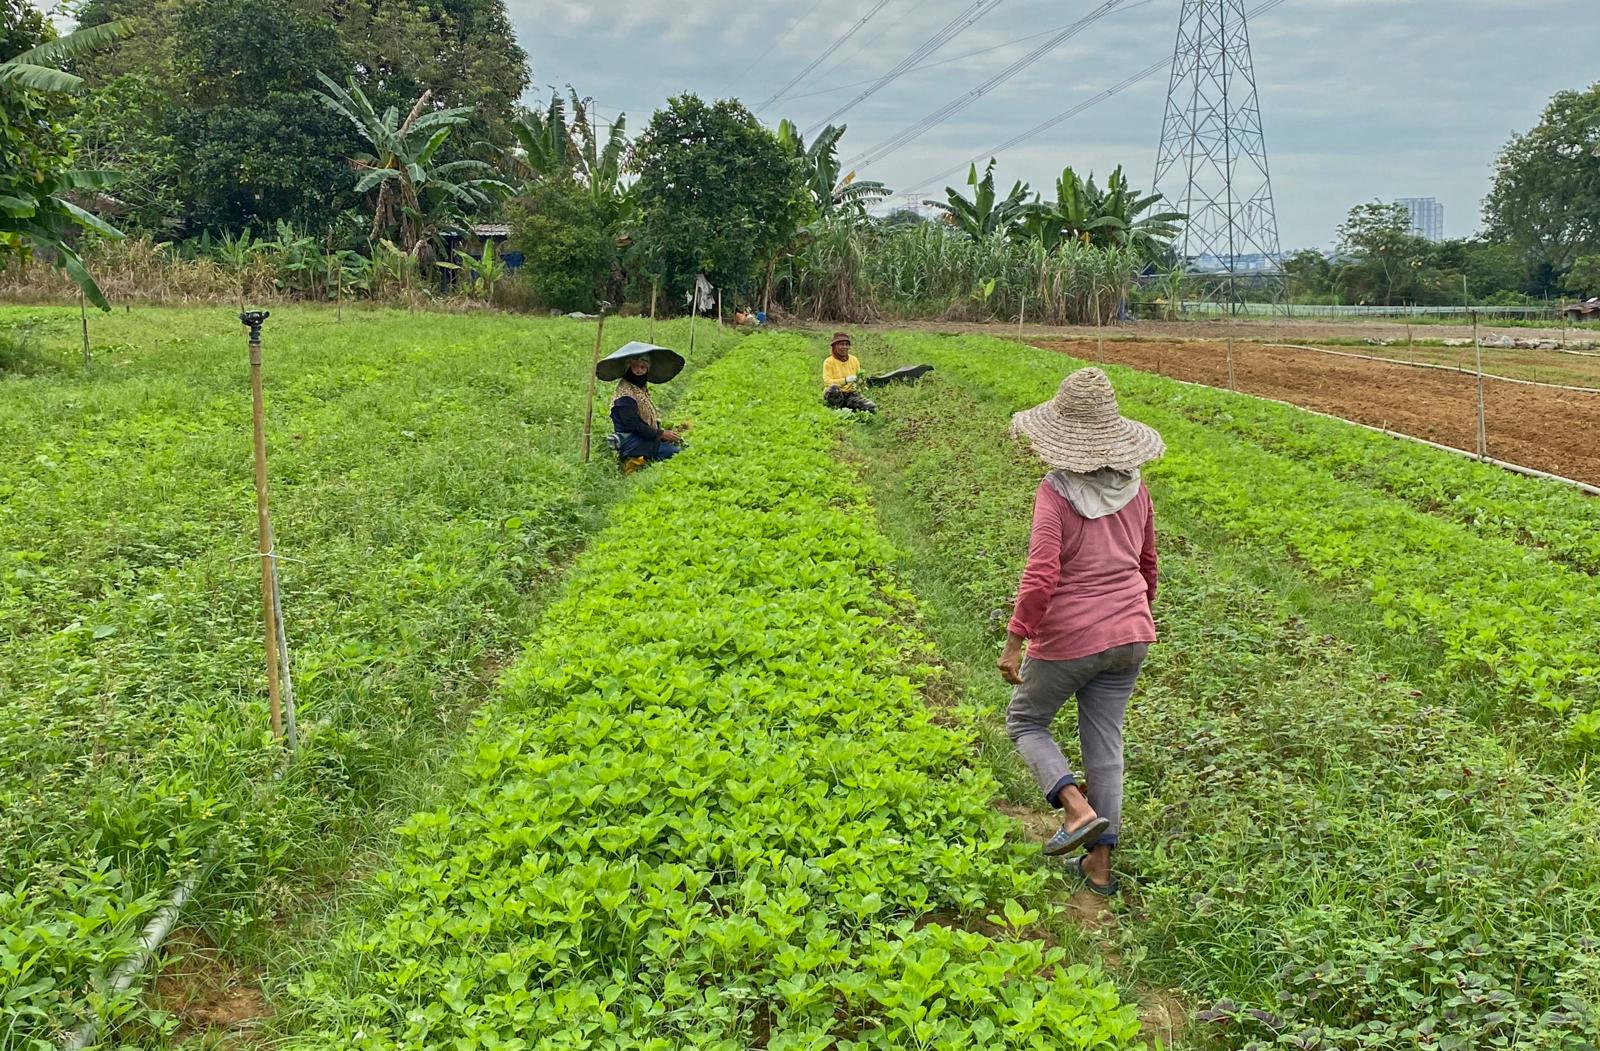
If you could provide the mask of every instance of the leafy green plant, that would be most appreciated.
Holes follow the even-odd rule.
[[[691,403],[697,426],[689,450],[649,475],[582,559],[460,761],[464,784],[446,802],[407,821],[402,852],[378,878],[369,910],[351,918],[328,959],[292,984],[294,1047],[323,1047],[361,1041],[375,1047],[579,1039],[628,1046],[890,1049],[912,1046],[1140,1048],[1138,1017],[1102,975],[1028,933],[1035,916],[1015,899],[1035,896],[1045,877],[1010,839],[1010,823],[990,807],[994,782],[970,768],[967,738],[934,722],[918,688],[932,673],[905,594],[888,570],[895,553],[876,529],[862,487],[837,463],[827,440],[836,423],[814,394],[815,347],[793,337],[756,337],[702,375]],[[974,929],[991,910],[1009,919],[1008,935],[997,939]]]
[[[5,1047],[46,1048],[97,1004],[137,1043],[136,1021],[160,1028],[135,989],[112,996],[104,982],[176,881],[198,871],[204,879],[181,919],[234,953],[250,949],[296,894],[322,892],[363,849],[363,826],[390,824],[374,812],[416,791],[417,771],[461,734],[570,557],[623,488],[619,477],[578,464],[578,437],[594,330],[563,320],[364,312],[358,339],[325,309],[275,308],[267,332],[266,398],[275,526],[300,713],[301,755],[281,777],[266,721],[249,458],[249,404],[242,331],[227,310],[150,308],[108,316],[95,327],[111,372],[7,371],[0,385],[0,685],[7,704],[0,731],[0,987]],[[58,361],[77,354],[77,310],[0,308],[0,333],[13,322],[32,327],[29,353]],[[697,335],[697,366],[738,341],[716,328]],[[618,318],[606,328],[619,342],[646,337],[644,322]],[[686,322],[660,324],[659,339],[681,342]]]
[[[1503,1047],[1581,1051],[1600,1023],[1600,959],[1592,934],[1600,916],[1591,888],[1600,876],[1600,849],[1585,772],[1559,744],[1536,744],[1507,719],[1480,720],[1467,700],[1477,688],[1468,673],[1436,674],[1437,650],[1396,636],[1365,596],[1284,555],[1283,540],[1261,540],[1211,515],[1212,486],[1203,473],[1258,496],[1253,479],[1285,464],[1214,452],[1204,428],[1171,428],[1146,407],[1156,380],[1118,369],[1115,378],[1126,411],[1162,425],[1170,453],[1144,472],[1156,500],[1163,578],[1156,605],[1160,636],[1128,714],[1128,801],[1117,859],[1126,903],[1118,924],[1124,959],[1140,983],[1174,988],[1197,1007],[1179,1046],[1225,1049],[1284,1046],[1346,1051],[1375,1047]],[[933,362],[937,379],[884,392],[879,402],[890,427],[850,432],[871,472],[882,520],[905,550],[901,571],[924,601],[925,622],[961,685],[957,710],[972,718],[986,756],[1014,802],[1037,807],[1039,792],[1006,738],[1003,717],[1010,691],[992,671],[1008,607],[1026,554],[1033,494],[1045,469],[1006,432],[1011,411],[1043,399],[1078,361],[997,341],[894,333],[880,349],[889,362]],[[1300,474],[1300,506],[1272,502],[1270,509],[1340,521],[1356,503],[1325,474],[1315,488]],[[1160,380],[1169,398],[1209,393]],[[1249,415],[1249,399],[1229,395],[1228,411]],[[1533,729],[1549,737],[1550,716],[1535,712]],[[1001,912],[991,922],[1014,927],[1026,917]],[[1316,424],[1319,438],[1353,428]],[[1364,518],[1347,526],[1357,536],[1371,526]],[[1494,469],[1467,464],[1494,484]]]

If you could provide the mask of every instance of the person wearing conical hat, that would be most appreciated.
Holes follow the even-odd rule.
[[[1155,430],[1121,416],[1112,385],[1101,369],[1086,368],[1069,375],[1049,402],[1015,415],[1011,429],[1052,469],[1036,490],[1027,565],[1022,575],[999,669],[1014,689],[1006,720],[1008,733],[1051,806],[1059,811],[1063,827],[1043,848],[1051,857],[1082,850],[1072,865],[1092,891],[1110,897],[1118,888],[1110,864],[1120,828],[1123,788],[1123,719],[1149,646],[1157,639],[1151,609],[1157,590],[1158,568],[1152,499],[1140,476],[1141,466],[1165,453],[1164,443]],[[1069,699],[1076,700],[1085,791],[1051,731],[1055,716]]]
[[[824,360],[823,367],[824,402],[828,407],[860,412],[876,413],[876,404],[861,395],[858,390],[860,379],[860,361],[853,355],[850,335],[844,332],[836,332],[833,337],[829,357]]]
[[[624,464],[632,462],[656,462],[669,459],[681,451],[682,427],[675,429],[663,423],[649,393],[650,384],[669,381],[682,369],[684,362],[681,356],[672,351],[646,344],[631,343],[597,363],[596,374],[599,379],[617,381],[610,409],[619,455]]]

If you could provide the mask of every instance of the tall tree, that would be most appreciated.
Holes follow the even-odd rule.
[[[313,89],[319,69],[344,69],[350,61],[331,25],[312,5],[282,0],[196,0],[180,17],[174,60],[179,105],[169,123],[178,155],[185,160],[178,176],[179,197],[189,206],[184,226],[191,232],[212,228],[235,230],[286,220],[321,230],[353,202],[344,173],[344,157],[354,151],[350,129],[320,103]]]
[[[84,0],[79,16],[85,26],[120,17],[138,26],[136,35],[114,48],[86,57],[75,66],[107,104],[87,103],[78,130],[96,154],[138,173],[135,198],[149,203],[135,214],[160,217],[174,209],[182,232],[206,228],[234,230],[283,218],[322,230],[339,212],[356,204],[341,161],[358,146],[347,125],[316,101],[318,70],[342,80],[353,74],[379,111],[393,104],[403,112],[426,90],[442,108],[473,107],[467,124],[445,144],[443,160],[463,159],[480,139],[503,141],[529,74],[501,0]],[[127,105],[139,108],[122,127],[109,124],[107,110]]]
[[[1419,300],[1417,280],[1430,249],[1427,241],[1412,234],[1410,215],[1404,206],[1376,202],[1355,206],[1338,229],[1339,249],[1349,258],[1345,268],[1346,284],[1352,296],[1363,301],[1381,301],[1384,305]]]
[[[666,107],[656,112],[635,145],[632,164],[639,176],[635,190],[640,211],[639,242],[654,276],[661,278],[663,291],[676,298],[686,294],[697,272],[704,272],[712,283],[738,296],[755,294],[764,265],[781,249],[797,221],[801,174],[791,154],[736,100],[720,100],[710,105],[690,93],[671,99]]]
[[[1552,98],[1538,125],[1529,132],[1515,136],[1498,157],[1493,187],[1485,202],[1485,221],[1490,238],[1511,244],[1523,253],[1540,291],[1547,291],[1580,256],[1600,252],[1600,133],[1600,86],[1599,82],[1585,91],[1561,91]]]

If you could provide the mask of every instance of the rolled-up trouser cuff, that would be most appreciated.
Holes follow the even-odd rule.
[[[1087,848],[1091,850],[1101,846],[1106,846],[1114,849],[1117,846],[1118,838],[1116,833],[1106,833],[1095,839]]]
[[[1059,799],[1060,793],[1067,787],[1077,785],[1074,776],[1070,773],[1061,777],[1046,795],[1047,801],[1052,808],[1057,809],[1062,808]]]

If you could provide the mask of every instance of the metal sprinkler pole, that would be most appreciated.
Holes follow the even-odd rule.
[[[269,512],[262,373],[261,326],[270,315],[266,310],[240,313],[240,321],[249,328],[249,359],[253,409],[253,446],[258,525],[258,551],[261,562],[261,580],[271,727],[274,738],[284,741],[280,680],[280,659],[278,646],[277,607],[274,598],[275,561]]]
[[[592,358],[589,370],[587,403],[582,444],[581,459],[583,463],[588,463],[590,458],[594,404],[596,395],[597,379],[596,371],[600,358],[604,325],[608,303],[602,302],[599,306],[599,314]]]

